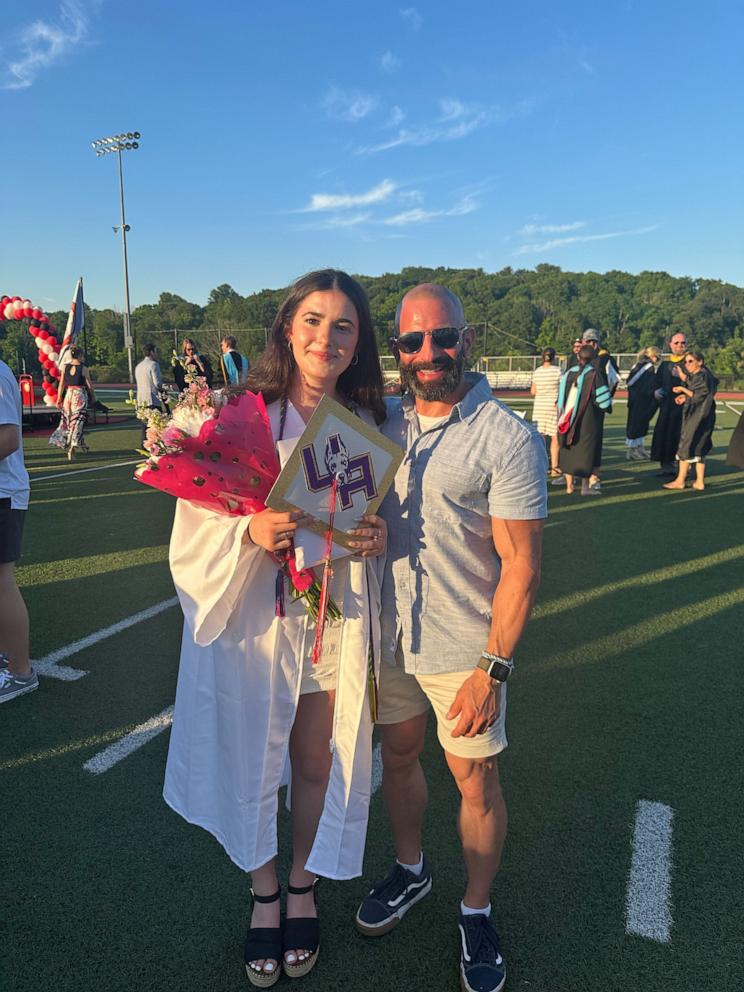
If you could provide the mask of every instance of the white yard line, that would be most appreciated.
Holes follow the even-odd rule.
[[[83,768],[93,774],[100,774],[107,771],[116,764],[172,725],[173,706],[171,705],[158,714],[138,726],[132,731],[84,763]]]
[[[643,937],[662,943],[669,943],[671,939],[672,913],[671,906],[671,854],[673,810],[663,803],[641,800],[638,804],[634,827],[632,859],[626,897],[626,933]]]
[[[133,465],[143,461],[143,456],[137,459],[118,463],[114,463],[93,467],[64,472],[58,472],[53,474],[42,476],[37,476],[31,475],[30,480],[32,485],[37,482],[42,481],[63,479],[74,475],[99,471],[125,466]]]
[[[33,662],[34,667],[38,674],[57,679],[69,681],[79,679],[89,672],[58,665],[59,662],[92,646],[126,629],[152,617],[178,604],[178,597],[172,597],[68,645],[50,653],[37,661]]]

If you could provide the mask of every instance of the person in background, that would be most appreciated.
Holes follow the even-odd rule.
[[[677,332],[672,335],[669,343],[671,353],[669,357],[661,362],[657,370],[657,387],[655,395],[659,405],[659,413],[652,438],[651,459],[660,463],[660,476],[675,476],[679,470],[676,461],[682,423],[682,405],[675,403],[674,386],[683,383],[685,376],[683,360],[687,346],[686,335],[682,332]]]
[[[57,405],[61,411],[60,424],[50,437],[49,442],[67,450],[68,460],[72,461],[78,450],[88,451],[84,435],[89,405],[96,402],[95,391],[87,368],[83,363],[84,354],[82,348],[75,346],[70,351],[71,360],[65,366],[58,386]]]
[[[208,357],[199,352],[196,340],[189,338],[184,338],[182,345],[182,358],[178,360],[174,358],[174,378],[180,393],[188,386],[187,375],[197,376],[205,378],[207,385],[211,388],[213,384],[213,371]]]
[[[644,444],[650,421],[656,412],[659,403],[656,397],[656,367],[660,359],[660,350],[655,347],[648,347],[639,353],[635,364],[628,374],[627,389],[626,460],[648,460],[650,456],[645,449]]]
[[[566,487],[569,494],[574,491],[574,479],[577,475],[582,481],[581,496],[598,495],[602,489],[591,486],[590,479],[601,464],[604,414],[611,410],[612,401],[609,389],[602,373],[594,364],[595,350],[589,345],[583,345],[578,354],[578,365],[568,368],[561,377],[558,401],[559,465],[566,478]]]
[[[162,375],[158,359],[158,348],[152,343],[146,343],[143,348],[143,358],[135,368],[136,396],[137,407],[151,410],[155,409],[162,410],[162,398],[163,384]],[[147,427],[143,422],[142,435],[143,442]]]
[[[691,487],[699,491],[705,490],[705,459],[712,447],[712,434],[716,420],[715,393],[719,382],[705,365],[703,353],[689,350],[683,358],[686,374],[684,385],[672,386],[676,404],[682,408],[682,421],[677,459],[679,464],[677,478],[663,487],[669,490],[680,490],[685,488],[685,483],[690,463],[695,465],[696,478]]]
[[[224,336],[220,343],[221,348],[220,367],[225,387],[238,385],[247,378],[249,369],[249,360],[237,350],[237,342],[235,336]]]
[[[593,349],[592,365],[600,374],[609,391],[610,400],[618,387],[620,376],[617,364],[607,349],[601,346],[600,336],[597,330],[589,327],[582,335],[582,347],[587,345]],[[599,474],[600,462],[598,461],[593,467],[588,483],[590,489],[595,492],[601,492],[601,480]],[[600,438],[597,450],[601,457],[604,423],[604,411],[601,406],[596,406],[596,425],[600,432]]]
[[[21,556],[22,531],[30,493],[29,478],[24,463],[21,427],[21,398],[18,384],[8,365],[0,359],[0,703],[8,701],[38,688],[38,678],[31,665],[29,657],[29,618],[27,609],[17,584],[14,566]]]
[[[557,401],[561,372],[559,367],[555,364],[556,352],[551,346],[542,352],[542,365],[534,371],[530,392],[535,400],[533,408],[532,419],[536,424],[538,432],[544,437],[550,458],[550,477],[557,477],[561,474],[558,464],[559,446],[557,428]]]

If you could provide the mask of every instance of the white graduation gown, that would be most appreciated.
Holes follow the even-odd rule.
[[[185,618],[174,716],[164,786],[164,800],[185,819],[212,832],[238,867],[250,872],[266,863],[277,854],[278,789],[289,780],[288,745],[299,697],[302,662],[313,642],[315,627],[302,606],[293,602],[286,591],[286,618],[275,617],[276,564],[261,548],[241,542],[250,518],[218,514],[178,500],[169,553],[171,570]],[[346,580],[339,604],[344,617],[338,650],[338,676],[331,747],[333,758],[323,811],[306,870],[331,879],[349,879],[361,874],[370,795],[372,726],[367,696],[368,644],[371,635],[378,660],[381,559],[375,558],[344,563]],[[299,436],[305,425],[290,404],[284,433],[286,438]],[[279,403],[268,408],[274,436],[278,435]]]

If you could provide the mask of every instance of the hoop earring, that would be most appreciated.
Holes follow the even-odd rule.
[[[357,366],[359,363],[359,355],[357,351],[351,363],[350,362],[350,366]]]
[[[291,340],[285,337],[285,344],[289,353],[290,362],[293,366],[295,364],[295,360],[291,345]]]

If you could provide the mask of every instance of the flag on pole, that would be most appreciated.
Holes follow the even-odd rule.
[[[60,349],[58,367],[61,373],[66,364],[71,360],[70,355],[71,350],[76,344],[79,332],[84,326],[83,280],[81,276],[77,282],[73,299],[71,304],[64,336]]]

